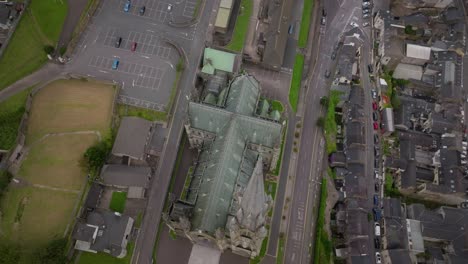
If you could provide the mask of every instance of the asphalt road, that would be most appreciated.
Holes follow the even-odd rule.
[[[175,162],[180,139],[182,132],[187,110],[187,103],[186,98],[193,86],[196,74],[196,70],[198,66],[204,45],[205,37],[213,7],[216,1],[214,0],[205,0],[205,6],[199,22],[189,46],[186,50],[188,58],[188,63],[180,81],[180,93],[176,100],[176,106],[165,149],[161,158],[161,162],[156,174],[155,180],[153,181],[149,195],[147,208],[136,244],[132,263],[144,264],[148,264],[152,263],[152,255],[166,195],[169,185],[173,166]]]
[[[329,80],[324,77],[325,71],[333,68],[334,64],[330,57],[332,50],[340,35],[350,29],[349,22],[353,21],[361,25],[361,0],[352,1],[326,1],[325,7],[328,11],[326,27],[318,41],[319,45],[315,66],[311,68],[305,101],[305,111],[303,121],[303,128],[299,153],[291,212],[288,224],[288,230],[284,263],[310,263],[312,255],[310,253],[314,245],[314,238],[316,214],[312,210],[318,203],[317,195],[319,190],[322,172],[328,166],[324,160],[324,141],[321,130],[316,125],[317,118],[325,113],[319,102],[321,96],[328,95]]]

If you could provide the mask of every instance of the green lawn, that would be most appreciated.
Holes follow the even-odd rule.
[[[286,138],[285,140],[285,138],[287,131],[287,122],[285,122],[286,124],[284,125],[282,138],[280,150],[280,154],[276,166],[275,170],[273,172],[274,175],[279,175],[280,171],[283,154],[284,146]]]
[[[292,108],[295,113],[297,110],[297,105],[299,100],[299,96],[301,85],[303,71],[304,61],[304,55],[300,54],[296,54],[295,63],[293,68],[293,72],[290,90],[289,93],[289,101]]]
[[[134,116],[139,117],[145,119],[149,121],[166,121],[167,119],[167,114],[164,112],[156,111],[148,109],[135,107],[133,106],[118,104],[117,108],[119,116]]]
[[[298,46],[301,48],[305,48],[307,43],[309,33],[310,23],[311,25],[312,12],[314,4],[314,0],[305,0],[304,3],[302,16],[299,35]]]
[[[32,87],[11,97],[7,100],[0,103],[0,149],[4,149],[8,150],[14,146],[17,136],[18,129],[23,115],[25,111],[25,105],[28,95],[32,89]]]
[[[127,195],[127,192],[125,192],[113,191],[111,201],[109,207],[112,211],[122,213],[124,212]]]
[[[333,246],[330,240],[324,225],[325,223],[325,219],[326,215],[325,214],[327,195],[327,181],[324,177],[322,180],[320,198],[319,209],[317,218],[316,231],[316,238],[314,258],[314,263],[332,263],[331,260],[333,255],[332,250],[333,252]]]
[[[271,195],[272,199],[275,200],[276,195],[277,183],[272,181],[265,181],[265,192],[270,195]]]
[[[284,110],[284,107],[282,103],[280,101],[276,100],[273,100],[269,103],[271,103],[271,106],[272,110],[276,110],[280,112],[281,114]]]
[[[228,49],[233,51],[240,52],[243,48],[246,37],[248,30],[250,18],[252,14],[253,4],[253,0],[241,0],[241,4],[238,16],[236,22],[233,34],[230,43],[225,47]]]
[[[276,262],[278,264],[282,264],[283,262],[285,247],[285,240],[284,236],[279,235],[281,236],[280,237],[278,247]]]
[[[123,258],[122,259],[116,258],[106,253],[96,253],[96,254],[88,252],[83,252],[80,257],[78,264],[129,264],[131,260],[134,246],[134,243],[128,243],[127,248],[127,255]]]
[[[30,74],[35,71],[47,61],[46,55],[43,49],[45,45],[54,45],[57,41],[65,18],[67,7],[67,1],[49,0],[34,0],[28,8],[32,12],[25,12],[15,31],[9,44],[5,50],[0,62],[0,91],[4,88],[25,76]]]
[[[336,151],[337,146],[336,145],[336,140],[337,126],[335,113],[335,109],[336,105],[340,102],[340,97],[341,91],[332,90],[330,93],[328,108],[326,115],[324,127],[324,132],[325,136],[327,153],[330,154]]]
[[[249,263],[252,264],[256,264],[260,263],[263,258],[265,255],[268,242],[269,238],[269,236],[265,237],[262,243],[262,245],[258,256],[253,259],[250,259]]]

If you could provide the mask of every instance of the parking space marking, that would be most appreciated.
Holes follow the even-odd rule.
[[[120,0],[118,6],[119,12],[123,13],[137,16],[141,16],[147,18],[163,23],[168,21],[173,14],[167,13],[169,12],[168,8],[169,4],[164,2],[156,1],[151,1],[147,2],[144,0],[136,0],[132,1],[129,11],[127,12],[124,11],[124,7],[127,0]],[[140,15],[140,8],[145,5],[145,11],[143,15]]]
[[[125,74],[131,75],[133,79],[133,87],[135,87],[152,90],[159,90],[160,88],[161,79],[163,75],[163,70],[159,68],[141,64],[120,62],[119,66],[116,70],[112,70],[113,59],[99,56],[95,56],[91,58],[88,64],[91,67],[97,68],[101,72],[107,72],[104,70],[110,70]]]
[[[187,0],[184,6],[184,10],[183,11],[182,16],[189,18],[193,18],[195,10],[196,4],[197,6],[197,1],[193,1]]]

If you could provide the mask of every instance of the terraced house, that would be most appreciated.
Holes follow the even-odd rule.
[[[280,144],[283,126],[275,120],[280,114],[270,110],[267,100],[261,99],[259,83],[251,75],[241,75],[234,78],[227,87],[223,87],[219,93],[209,92],[203,95],[200,103],[190,101],[188,109],[189,118],[185,126],[191,147],[199,149],[199,155],[192,174],[188,175],[190,183],[183,192],[180,199],[173,204],[168,214],[164,217],[169,227],[179,235],[186,236],[194,243],[199,243],[218,248],[222,251],[230,249],[235,253],[252,258],[258,255],[263,240],[267,235],[268,212],[272,204],[272,199],[264,191],[264,172],[275,168],[280,154]]]

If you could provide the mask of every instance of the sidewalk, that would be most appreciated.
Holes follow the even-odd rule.
[[[28,89],[28,88],[41,82],[49,81],[64,75],[63,66],[49,62],[41,68],[35,72],[21,79],[2,90],[0,90],[0,102],[7,100],[10,97],[21,91]]]

